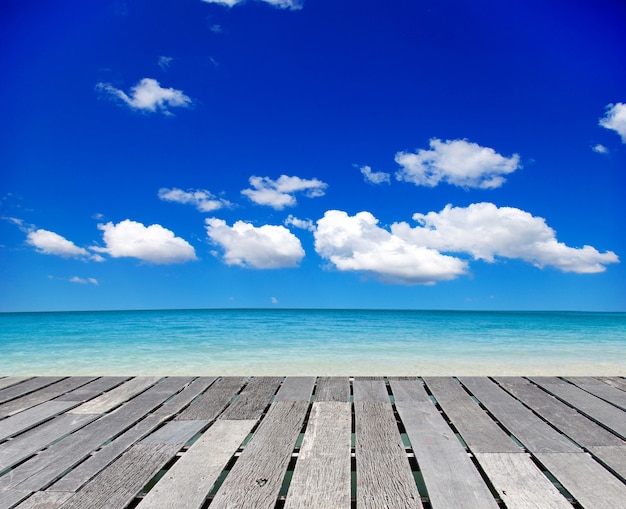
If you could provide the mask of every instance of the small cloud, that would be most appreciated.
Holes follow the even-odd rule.
[[[98,228],[104,232],[103,237],[106,247],[90,247],[94,251],[107,254],[114,258],[131,257],[155,264],[166,264],[183,263],[189,261],[196,260],[195,250],[187,241],[174,235],[174,233],[158,224],[154,224],[147,227],[140,223],[127,219],[115,225],[111,222],[104,224],[99,224]]]
[[[74,258],[91,259],[95,261],[101,261],[101,256],[91,254],[87,249],[78,246],[64,237],[54,232],[42,229],[28,231],[27,238],[27,243],[36,248],[37,251],[43,254],[60,256],[66,258]]]
[[[159,111],[166,115],[171,115],[167,107],[187,107],[191,105],[192,100],[181,91],[170,88],[162,88],[157,80],[150,78],[144,78],[137,84],[131,88],[130,95],[128,95],[123,91],[114,87],[110,84],[101,82],[96,85],[96,90],[106,93],[123,102],[132,109],[141,111],[152,112]]]
[[[290,215],[285,219],[284,224],[288,226],[292,226],[297,228],[306,230],[314,232],[316,228],[314,223],[311,219],[303,220],[299,219],[293,216],[294,215]]]
[[[223,32],[223,27],[219,24],[214,24],[210,26],[210,31],[213,33],[218,34]]]
[[[286,206],[295,206],[297,202],[294,194],[298,192],[303,192],[308,198],[320,197],[325,194],[325,190],[328,184],[317,179],[304,179],[294,176],[281,175],[276,182],[268,177],[261,177],[253,176],[248,180],[253,189],[246,189],[240,192],[248,197],[251,201],[260,205],[267,205],[277,210],[281,210]]]
[[[277,305],[279,302],[277,298],[275,297],[271,297],[271,302],[273,305]]]
[[[226,264],[259,269],[272,269],[298,266],[305,253],[298,238],[283,226],[267,225],[257,227],[243,221],[236,221],[231,228],[225,221],[215,218],[207,218],[205,222],[209,238],[224,249],[223,259]]]
[[[600,144],[597,144],[591,148],[595,152],[603,154],[607,154],[609,151],[606,147]]]
[[[369,183],[378,185],[384,183],[390,184],[390,174],[383,172],[378,172],[372,171],[371,166],[364,166],[360,168],[360,171],[364,177],[365,181]]]
[[[606,106],[607,111],[605,116],[599,120],[599,125],[607,129],[616,131],[621,137],[623,143],[626,143],[626,104],[620,102],[615,104],[610,104]]]
[[[160,69],[165,70],[170,67],[170,66],[174,59],[173,57],[161,56],[159,56],[158,61],[158,65],[162,68]]]
[[[73,283],[81,284],[85,285],[89,284],[97,286],[98,285],[98,281],[94,278],[83,278],[76,276],[73,277],[68,280]]]
[[[465,188],[493,189],[502,186],[506,180],[503,176],[515,171],[521,167],[518,153],[508,158],[497,153],[493,148],[485,147],[461,139],[444,141],[434,138],[429,141],[431,150],[421,149],[415,153],[401,152],[396,153],[395,160],[402,168],[395,174],[398,180],[414,183],[419,186],[435,187],[442,182]]]
[[[158,196],[161,200],[166,201],[192,205],[202,212],[210,212],[225,207],[231,207],[232,203],[224,199],[218,198],[209,191],[200,189],[184,191],[180,189],[174,188],[170,189],[166,188],[161,188],[158,192]]]
[[[278,8],[286,9],[298,10],[303,8],[304,0],[259,0]],[[246,0],[203,0],[204,2],[209,3],[213,3],[222,5],[228,7],[232,7],[236,5],[246,3]]]

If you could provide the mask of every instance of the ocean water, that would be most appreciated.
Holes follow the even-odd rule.
[[[626,375],[626,313],[415,311],[232,309],[226,310],[187,310],[34,313],[0,313],[0,375],[325,375],[557,375]]]

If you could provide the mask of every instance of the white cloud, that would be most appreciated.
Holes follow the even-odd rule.
[[[626,104],[620,102],[615,104],[610,104],[606,106],[607,111],[605,116],[599,120],[599,124],[603,127],[616,131],[621,137],[623,143],[626,143]]]
[[[271,297],[271,299],[270,299],[272,304],[276,305],[280,302],[279,301],[276,297]]]
[[[465,273],[467,269],[467,263],[455,257],[444,255],[431,248],[414,244],[378,226],[378,221],[370,212],[360,212],[350,217],[346,212],[337,210],[328,210],[323,218],[317,221],[317,229],[315,233],[315,248],[318,254],[332,263],[340,271],[357,271],[371,274],[384,282],[406,284],[432,284],[438,281],[452,279]]]
[[[225,207],[233,206],[229,201],[215,197],[212,193],[206,190],[191,190],[185,191],[175,188],[170,189],[166,188],[161,188],[158,192],[158,196],[161,200],[166,201],[192,205],[202,212],[210,212]]]
[[[305,0],[260,0],[269,4],[279,8],[295,10],[302,9]],[[209,3],[214,3],[222,5],[229,7],[232,7],[238,4],[246,3],[246,0],[203,0],[204,2]]]
[[[173,57],[163,56],[159,56],[158,61],[158,65],[162,68],[160,69],[166,70],[170,66],[173,61]]]
[[[312,232],[316,229],[315,225],[312,220],[308,219],[304,220],[297,218],[292,215],[290,215],[285,219],[284,224],[288,226],[293,226],[297,228],[307,230]]]
[[[154,224],[147,227],[140,223],[127,219],[115,225],[111,222],[104,224],[99,224],[98,228],[104,232],[102,237],[107,247],[92,247],[91,249],[98,252],[105,253],[115,258],[122,257],[131,257],[155,264],[165,264],[180,263],[196,259],[195,250],[187,241],[174,235],[174,233],[158,224]]]
[[[283,226],[267,225],[256,227],[251,224],[241,221],[235,222],[232,227],[228,226],[225,221],[215,218],[206,218],[206,224],[207,232],[210,239],[224,249],[223,258],[226,264],[263,269],[270,269],[297,266],[305,254],[299,239]]]
[[[604,146],[600,144],[597,144],[591,148],[595,152],[603,154],[607,154],[609,152],[607,148]]]
[[[412,218],[421,225],[412,229],[407,223],[394,223],[391,228],[392,233],[407,242],[415,245],[424,246],[446,252],[470,254],[476,259],[494,262],[496,256],[524,260],[540,268],[551,266],[565,272],[586,273],[604,272],[606,264],[619,262],[617,255],[610,251],[602,253],[587,245],[581,248],[574,248],[557,241],[554,230],[548,226],[543,218],[534,216],[520,209],[508,207],[497,207],[491,203],[476,203],[466,207],[453,207],[449,204],[441,212],[417,213]]]
[[[374,184],[380,184],[385,183],[390,184],[390,174],[383,172],[378,172],[372,171],[371,166],[364,166],[359,169],[364,177],[366,182]]]
[[[35,247],[40,253],[59,256],[69,258],[92,258],[91,253],[85,249],[78,246],[57,233],[42,229],[39,229],[28,232],[27,243]]]
[[[188,107],[191,103],[191,99],[181,91],[170,88],[162,88],[157,80],[150,78],[143,78],[139,83],[132,87],[130,95],[114,87],[108,83],[98,83],[95,89],[105,92],[122,101],[132,109],[153,112],[158,110],[167,115],[171,114],[167,107]]]
[[[98,281],[94,278],[83,278],[76,276],[73,277],[68,280],[73,283],[81,284],[85,285],[90,284],[97,286],[98,285]]]
[[[327,184],[317,179],[304,179],[294,176],[281,175],[276,182],[268,177],[261,177],[253,176],[248,180],[253,189],[245,189],[240,192],[246,196],[255,203],[269,206],[277,210],[280,210],[287,206],[294,206],[296,203],[295,193],[300,192],[304,192],[306,197],[319,197],[324,195]]]
[[[417,153],[401,152],[397,153],[395,157],[396,162],[402,167],[396,174],[397,179],[424,186],[433,187],[442,182],[446,182],[459,187],[489,189],[500,187],[506,180],[504,176],[520,168],[519,155],[515,154],[510,157],[505,157],[497,153],[491,148],[485,147],[461,139],[441,141],[435,138],[430,140],[430,150],[420,149]]]

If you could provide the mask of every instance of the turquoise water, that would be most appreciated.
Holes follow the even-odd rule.
[[[551,375],[626,375],[626,313],[401,311],[331,310],[195,310],[37,313],[0,313],[0,375],[76,375],[80,374],[161,375],[191,374],[250,375],[450,375]]]

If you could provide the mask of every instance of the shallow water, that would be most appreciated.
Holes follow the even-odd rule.
[[[39,313],[0,313],[0,374],[9,375],[149,375],[208,374],[231,375],[429,375],[626,375],[626,313],[402,311],[336,310],[233,310],[184,310]]]

